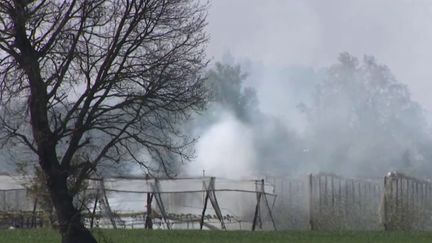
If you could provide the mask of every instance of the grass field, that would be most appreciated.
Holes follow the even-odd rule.
[[[94,234],[100,243],[224,243],[228,242],[249,243],[256,243],[260,242],[269,243],[283,242],[302,243],[367,243],[371,242],[386,243],[405,243],[409,242],[418,243],[428,243],[432,242],[432,233],[418,232],[414,233],[402,232],[245,232],[236,231],[232,232],[212,231],[154,231],[132,230],[105,230],[101,231],[95,231]],[[49,230],[4,230],[0,232],[0,243],[55,243],[60,242],[60,237],[55,231]]]

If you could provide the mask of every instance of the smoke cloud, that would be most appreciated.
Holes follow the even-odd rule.
[[[432,170],[432,166],[428,163],[432,158],[428,148],[432,141],[432,137],[426,111],[416,102],[412,100],[408,87],[396,79],[388,67],[379,63],[372,57],[357,58],[347,53],[342,53],[333,65],[323,68],[295,66],[284,68],[271,68],[258,64],[247,63],[241,67],[234,62],[218,63],[209,70],[210,86],[215,93],[206,112],[198,116],[194,126],[200,139],[196,147],[197,158],[185,167],[184,174],[201,175],[204,169],[207,175],[226,177],[281,176],[300,176],[308,173],[325,172],[337,173],[350,176],[369,176],[378,177],[394,170],[425,177]],[[250,70],[247,76],[243,70]]]
[[[432,88],[432,73],[429,62],[432,51],[429,44],[432,40],[432,3],[428,1],[383,0],[345,1],[338,0],[324,1],[285,1],[235,0],[211,1],[208,29],[211,35],[208,52],[213,61],[208,69],[215,71],[215,63],[220,60],[225,65],[236,66],[234,59],[241,64],[241,72],[248,75],[240,82],[241,89],[250,88],[255,91],[257,103],[246,108],[247,119],[238,113],[232,104],[212,101],[204,117],[193,130],[200,139],[197,145],[197,159],[186,166],[185,173],[202,173],[202,169],[219,176],[245,175],[251,172],[257,175],[300,175],[321,171],[357,176],[381,176],[391,170],[397,170],[419,176],[428,176],[432,170],[432,154],[428,149],[432,141],[430,125],[432,101],[429,92]],[[347,58],[344,62],[338,54],[347,52]],[[235,58],[227,58],[227,51]],[[229,77],[220,79],[230,82]],[[351,63],[355,68],[350,70]]]
[[[208,128],[202,135],[196,146],[197,154],[196,160],[188,164],[186,171],[193,175],[201,175],[203,172],[208,175],[231,178],[249,178],[256,175],[255,167],[257,155],[255,152],[253,141],[254,131],[249,127],[238,120],[227,110],[220,114],[221,120]]]

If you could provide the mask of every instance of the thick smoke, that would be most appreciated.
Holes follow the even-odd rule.
[[[196,146],[197,158],[185,167],[185,174],[200,175],[205,171],[207,175],[235,178],[280,174],[280,168],[285,172],[291,170],[295,163],[289,164],[302,154],[302,143],[298,135],[289,128],[284,120],[273,115],[262,112],[260,107],[256,89],[250,86],[255,82],[251,76],[246,75],[240,66],[228,62],[231,64],[218,63],[208,72],[208,86],[210,94],[210,102],[206,112],[196,117],[192,128],[200,138]]]
[[[209,127],[202,135],[196,146],[197,154],[196,160],[192,163],[188,165],[187,172],[197,175],[201,173],[216,176],[220,176],[232,178],[249,178],[257,172],[253,170],[257,162],[257,155],[254,149],[253,139],[254,133],[251,127],[235,118],[234,115],[227,111],[220,113],[222,119]]]
[[[227,177],[302,175],[321,171],[353,176],[381,176],[392,169],[420,176],[426,176],[432,169],[431,161],[432,155],[428,148],[432,141],[425,112],[421,106],[412,100],[407,86],[397,80],[386,66],[376,62],[373,57],[356,58],[347,53],[342,53],[332,66],[318,69],[311,67],[270,68],[258,64],[248,65],[244,68],[231,63],[217,63],[209,72],[209,86],[212,97],[207,111],[195,118],[193,129],[200,138],[196,146],[197,158],[184,168],[186,174],[201,175],[204,169],[208,175]]]
[[[344,52],[330,67],[320,68],[302,66],[278,67],[267,66],[257,63],[245,62],[239,65],[230,58],[209,67],[207,83],[210,97],[208,107],[204,112],[194,115],[190,122],[182,125],[185,132],[198,139],[194,145],[195,155],[191,162],[177,162],[169,164],[176,175],[208,175],[221,177],[238,178],[269,176],[294,176],[320,172],[330,172],[350,176],[366,176],[380,177],[390,171],[396,170],[417,176],[428,177],[432,170],[432,153],[429,148],[432,143],[432,137],[429,124],[430,116],[420,105],[412,100],[408,87],[398,80],[387,66],[380,64],[373,57],[356,58]],[[10,172],[17,169],[15,164],[7,161],[26,161],[24,153],[20,159],[12,157],[4,151],[0,156],[4,158],[2,170]],[[133,164],[128,172],[121,168],[115,168],[117,173],[143,173]],[[147,165],[157,171],[162,171],[158,162]],[[166,161],[177,160],[168,156]],[[151,163],[151,156],[144,154],[148,159]]]

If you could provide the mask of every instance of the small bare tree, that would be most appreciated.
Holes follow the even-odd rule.
[[[204,49],[208,37],[204,31],[207,6],[199,1],[191,0],[5,0],[0,2],[0,136],[3,146],[15,146],[20,152],[29,150],[42,169],[48,190],[58,218],[60,232],[64,243],[97,242],[84,226],[80,214],[73,204],[73,195],[76,187],[103,163],[118,163],[133,160],[146,166],[150,157],[157,157],[164,165],[165,154],[176,154],[186,160],[190,154],[185,149],[192,140],[178,132],[175,124],[187,118],[190,111],[202,108],[205,93],[201,73],[206,64]]]

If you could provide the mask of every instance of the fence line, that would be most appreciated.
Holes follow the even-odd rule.
[[[392,172],[380,179],[368,179],[348,178],[338,175],[327,173],[310,174],[302,178],[278,178],[274,177],[266,178],[266,183],[261,180],[238,181],[221,179],[216,183],[214,177],[182,178],[176,180],[141,177],[123,177],[101,179],[92,178],[86,193],[90,194],[89,212],[84,214],[90,226],[98,225],[97,221],[107,218],[112,227],[124,227],[132,223],[119,218],[117,210],[112,208],[113,203],[110,194],[124,193],[129,199],[120,202],[135,201],[143,206],[142,211],[130,213],[131,220],[141,220],[144,228],[144,220],[152,217],[157,224],[166,224],[166,228],[170,228],[172,222],[181,222],[201,227],[229,229],[228,224],[238,224],[237,229],[249,229],[333,230],[432,230],[432,181],[417,178],[396,172]],[[24,187],[15,187],[11,184],[0,190],[0,229],[10,226],[25,227],[41,226],[44,215],[40,207]],[[230,205],[241,209],[241,215],[250,215],[241,219],[234,217],[229,210]],[[151,206],[151,200],[155,198],[155,211],[148,215],[144,214]],[[266,218],[267,227],[263,227],[262,218]],[[207,199],[211,208],[207,209]],[[242,196],[234,196],[239,192]],[[194,210],[200,213],[190,213]]]
[[[266,178],[274,183],[277,195],[277,201],[274,207],[274,211],[279,228],[287,230],[295,229],[298,230],[377,230],[382,228],[380,221],[380,200],[383,189],[383,186],[380,180],[373,179],[357,179],[345,178],[337,175],[326,173],[319,173],[317,174],[311,174],[303,178],[291,179],[293,178]]]
[[[432,230],[432,182],[428,180],[422,180],[408,176],[402,173],[392,172],[387,175],[384,180],[385,189],[384,198],[384,213],[383,218],[385,230]]]
[[[380,225],[379,207],[380,203],[379,199],[382,192],[382,187],[379,181],[353,179],[345,178],[336,175],[323,173],[313,175],[309,175],[309,221],[311,230],[371,230],[378,229]]]
[[[104,195],[121,195],[124,203],[124,196],[130,195],[134,198],[142,197],[142,206],[147,205],[141,209],[147,222],[150,217],[156,221],[165,228],[170,229],[175,225],[187,223],[189,229],[189,224],[199,223],[200,230],[204,226],[210,229],[228,229],[227,222],[233,229],[233,218],[242,230],[242,223],[249,222],[251,230],[269,228],[270,221],[273,229],[277,229],[272,217],[270,202],[267,197],[275,197],[272,186],[262,180],[244,180],[240,181],[221,179],[216,183],[216,177],[183,178],[178,180],[173,180],[143,177],[133,177],[129,179],[123,177],[119,178],[92,179],[88,189],[97,195],[99,190]],[[106,196],[101,200],[94,199],[89,220],[90,227],[97,225],[102,226],[99,222],[105,218],[103,226],[110,227],[124,227],[128,225],[126,218],[128,213],[115,212],[112,201],[110,196]],[[240,207],[229,212],[230,205],[226,205],[228,200]],[[149,222],[142,224],[151,229],[153,224]],[[155,199],[156,204],[152,209],[152,199]],[[232,213],[237,214],[240,218],[230,215]],[[208,204],[211,205],[210,212],[207,208]],[[188,212],[183,212],[186,205]],[[262,226],[265,219],[267,226]],[[220,223],[218,227],[214,219]],[[254,200],[247,200],[252,198],[256,196]],[[210,216],[212,212],[215,217]],[[196,210],[200,210],[199,215]],[[99,206],[100,210],[95,209]]]
[[[0,190],[0,229],[12,227],[17,228],[28,228],[41,227],[43,224],[43,218],[39,210],[37,210],[37,200],[33,199],[29,194],[29,192],[25,189],[15,188],[17,189],[4,189]]]

